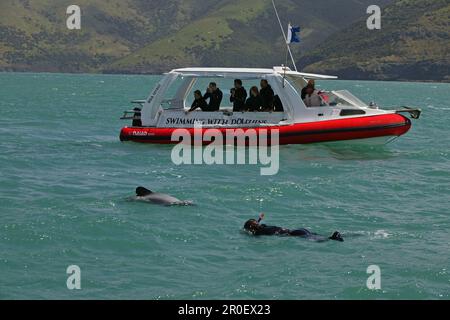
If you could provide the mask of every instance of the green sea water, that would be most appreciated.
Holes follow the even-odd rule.
[[[413,105],[423,108],[422,119],[413,122],[411,132],[385,147],[358,147],[317,145],[280,147],[280,172],[274,176],[260,176],[260,166],[174,166],[171,161],[171,147],[119,142],[119,129],[129,123],[118,120],[131,99],[145,99],[159,76],[128,76],[0,73],[0,299],[450,299],[450,224],[449,220],[450,168],[450,84],[346,81],[320,82],[321,88],[348,89],[366,101],[375,100],[381,106]],[[257,217],[260,212],[266,212],[266,223],[291,228],[305,227],[326,236],[337,229],[343,233],[346,241],[318,243],[296,238],[276,237],[251,237],[240,230],[247,219]],[[196,202],[196,207],[163,207],[127,201],[138,185]],[[368,265],[378,265],[381,270],[381,290],[371,291],[366,286]],[[81,270],[81,290],[68,290],[66,268],[77,264]]]

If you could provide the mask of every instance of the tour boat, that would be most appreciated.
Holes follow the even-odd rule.
[[[152,91],[146,100],[132,101],[137,106],[132,111],[126,111],[122,119],[132,120],[133,124],[122,129],[120,135],[121,141],[132,141],[141,143],[164,144],[180,143],[179,139],[173,139],[174,132],[179,129],[192,133],[201,126],[202,133],[211,128],[226,135],[227,130],[234,129],[237,135],[247,135],[249,130],[259,133],[264,132],[270,134],[273,130],[277,131],[280,145],[293,144],[304,144],[343,141],[360,141],[385,144],[407,133],[411,126],[411,121],[405,114],[416,120],[420,117],[421,110],[407,107],[391,110],[380,109],[375,103],[367,104],[346,90],[326,91],[324,87],[320,94],[321,104],[307,107],[301,97],[301,92],[309,80],[330,80],[338,77],[298,72],[282,66],[271,69],[231,68],[187,68],[173,70],[165,75]],[[260,79],[267,80],[281,106],[277,111],[255,112],[234,112],[230,98],[230,90],[233,86],[234,79],[241,79],[246,90],[253,86],[259,87]],[[193,101],[193,92],[198,89],[204,93],[210,82],[215,82],[224,94],[219,112],[206,112],[199,110],[188,112]],[[210,144],[212,139],[202,139],[202,144]]]

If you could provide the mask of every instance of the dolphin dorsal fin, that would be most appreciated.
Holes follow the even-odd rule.
[[[149,195],[153,193],[152,191],[147,189],[143,187],[138,187],[136,190],[136,195],[140,197],[143,197]]]

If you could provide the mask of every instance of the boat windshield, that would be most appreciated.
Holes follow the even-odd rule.
[[[367,107],[367,104],[362,101],[346,90],[338,90],[340,91],[335,91],[327,92],[325,91],[321,93],[323,99],[325,96],[325,101],[326,105],[333,106],[348,106],[363,107]]]
[[[341,90],[337,91],[333,91],[334,95],[338,96],[337,97],[346,101],[357,107],[366,107],[368,106],[367,103],[366,103],[353,95],[350,91],[344,90]]]

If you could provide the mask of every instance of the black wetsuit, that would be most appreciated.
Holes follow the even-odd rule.
[[[266,86],[268,87],[262,88],[261,87],[260,94],[261,95],[263,102],[263,106],[262,104],[263,110],[269,111],[267,110],[273,110],[274,104],[274,92],[270,85]]]
[[[247,93],[244,87],[240,87],[242,88],[235,89],[234,98],[232,95],[230,98],[230,102],[233,102],[233,112],[237,112],[244,111],[245,109],[245,104],[247,96]]]
[[[221,103],[223,98],[223,94],[221,90],[218,88],[213,92],[206,92],[203,98],[205,99],[203,100],[207,100],[209,99],[208,107],[208,111],[219,111]]]
[[[134,116],[132,124],[133,127],[142,127],[141,114],[141,109],[139,108],[134,108]]]
[[[303,228],[295,230],[291,230],[275,226],[268,226],[264,224],[260,224],[258,227],[252,230],[251,233],[256,236],[261,236],[268,235],[266,236],[275,235],[282,235],[299,237],[309,239],[320,242],[329,240],[331,238],[324,237]]]
[[[274,98],[274,111],[277,112],[284,112],[284,108],[281,100],[277,94]]]
[[[208,105],[206,101],[202,98],[201,99],[197,99],[193,102],[190,110],[188,111],[193,111],[199,108],[203,111],[208,111]]]
[[[259,95],[255,97],[256,96],[251,95],[246,101],[245,105],[247,111],[261,111],[263,104],[263,100],[261,96]]]

